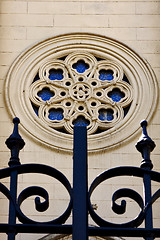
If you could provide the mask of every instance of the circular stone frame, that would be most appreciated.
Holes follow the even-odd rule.
[[[12,117],[18,116],[21,120],[21,125],[25,131],[35,139],[51,147],[62,150],[71,151],[73,147],[73,135],[60,132],[46,125],[38,118],[33,110],[29,97],[29,88],[41,64],[50,59],[51,57],[56,58],[61,55],[66,55],[72,52],[81,50],[95,54],[98,56],[117,62],[122,67],[130,82],[133,88],[133,101],[129,111],[123,120],[108,130],[101,133],[89,135],[88,138],[88,150],[92,152],[94,151],[98,151],[116,146],[132,138],[139,131],[139,123],[143,118],[149,121],[156,108],[158,97],[158,85],[155,75],[147,61],[141,57],[134,51],[124,44],[116,40],[101,35],[82,33],[73,33],[53,37],[36,44],[20,54],[11,66],[7,75],[5,85],[5,98],[7,106]]]

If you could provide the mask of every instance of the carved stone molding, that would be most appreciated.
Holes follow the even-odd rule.
[[[69,151],[72,149],[73,131],[74,125],[86,125],[88,130],[89,139],[88,146],[90,151],[98,151],[115,146],[129,139],[137,133],[139,124],[142,119],[150,119],[155,110],[158,97],[158,88],[155,76],[149,64],[135,52],[125,45],[117,41],[103,36],[83,33],[73,33],[50,38],[31,47],[21,54],[12,65],[7,75],[5,89],[5,94],[7,106],[12,116],[18,116],[21,120],[21,124],[25,131],[40,142],[52,147]]]

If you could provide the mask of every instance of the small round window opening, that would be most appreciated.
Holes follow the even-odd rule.
[[[58,58],[52,58],[43,63],[43,64],[36,73],[30,86],[30,100],[36,115],[50,127],[64,133],[73,134],[73,126],[86,126],[88,130],[88,134],[94,134],[106,131],[125,118],[131,106],[133,98],[133,91],[130,82],[121,66],[114,61],[107,59],[98,58],[94,55],[86,51],[86,52],[77,51],[64,56],[61,61],[62,55]]]
[[[7,107],[12,117],[16,116],[20,118],[22,128],[33,138],[37,141],[54,148],[69,151],[73,148],[73,130],[74,126],[86,126],[88,135],[88,150],[93,152],[102,150],[116,146],[123,142],[127,141],[137,133],[139,129],[139,122],[143,119],[150,120],[156,108],[158,96],[158,85],[154,74],[148,63],[135,52],[121,42],[100,35],[80,33],[74,33],[54,37],[43,41],[29,48],[18,57],[11,66],[6,78],[5,89],[5,96]]]

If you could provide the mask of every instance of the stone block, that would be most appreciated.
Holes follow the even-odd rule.
[[[153,15],[160,14],[160,2],[158,1],[148,2],[150,1],[146,2],[145,1],[141,2],[137,2],[136,5],[136,14],[146,14]]]
[[[24,27],[1,27],[0,30],[0,38],[3,39],[14,39],[12,40],[16,39],[14,40],[22,39],[26,39],[26,28]]]
[[[109,26],[112,27],[140,27],[138,28],[143,27],[149,28],[156,27],[160,27],[160,16],[156,15],[113,15],[109,16]]]
[[[27,39],[38,40],[43,38],[52,37],[54,34],[55,36],[55,29],[52,27],[39,27],[41,28],[33,27],[27,27]]]
[[[15,53],[4,52],[1,52],[0,55],[0,66],[5,66],[9,67],[14,60],[17,56],[17,53],[13,54]],[[2,90],[3,89],[0,89],[0,93]]]
[[[53,26],[53,17],[50,15],[46,15],[22,14],[1,14],[1,25],[6,26],[24,26],[24,27],[29,26],[38,26],[36,27],[45,26]]]
[[[4,233],[0,233],[0,239],[7,240],[7,235]],[[5,223],[6,223],[6,222],[5,221]],[[19,240],[20,240],[20,239],[19,238]]]
[[[5,14],[14,13],[18,13],[16,14],[23,13],[27,13],[27,2],[23,1],[1,1],[0,4],[0,9],[1,13],[7,13]]]
[[[55,15],[54,20],[54,26],[57,27],[91,27],[107,27],[108,25],[108,17],[99,15],[93,16],[87,15],[83,15],[83,17],[79,15],[63,15],[65,16],[59,15]]]
[[[155,68],[159,67],[160,59],[160,54],[144,54],[144,56],[150,64],[152,67],[152,68],[155,67],[157,67]]]
[[[0,79],[3,80],[5,79],[8,69],[8,66],[0,65],[0,70],[1,74]]]
[[[65,15],[70,14],[80,14],[81,12],[81,4],[78,2],[72,2],[72,1],[67,3],[67,5],[64,1],[62,2],[58,1],[48,2],[47,3],[43,1],[41,2],[29,2],[28,5],[28,11],[29,13],[42,14],[52,14],[50,15],[57,14]]]
[[[150,136],[152,137],[153,136],[156,142],[156,139],[160,139],[160,123],[158,124],[153,124],[151,125]]]
[[[5,53],[10,53],[11,51],[14,55],[16,51],[17,55],[18,57],[18,53],[19,53],[29,46],[29,45],[34,43],[33,42],[32,40],[15,40],[5,39],[1,39],[0,44],[0,50]]]
[[[159,124],[160,110],[160,106],[158,110],[157,108],[157,110],[153,117],[152,124]]]
[[[119,2],[109,1],[104,2],[104,1],[100,3],[98,1],[90,2],[84,1],[86,2],[82,2],[82,14],[86,14],[101,15],[112,15],[116,14],[119,15],[123,14],[124,15],[135,14],[135,3],[133,2]]]
[[[8,138],[11,134],[13,131],[13,126],[10,126],[12,125],[8,122],[1,122],[1,136],[4,137]]]
[[[154,40],[157,41],[155,40],[160,40],[160,28],[138,28],[137,31],[137,40],[152,40],[150,41]]]
[[[150,54],[155,53],[160,53],[160,41],[145,41],[147,40],[143,41],[145,40],[141,41],[130,41],[126,40],[125,42],[133,49],[140,54],[142,54],[147,53],[145,54],[152,53]]]

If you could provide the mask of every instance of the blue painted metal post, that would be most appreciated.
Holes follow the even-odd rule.
[[[10,188],[11,196],[12,200],[10,200],[9,207],[9,224],[12,225],[16,224],[16,210],[15,206],[16,206],[17,188],[17,172],[16,170],[11,172]],[[10,229],[10,232],[8,234],[8,240],[15,240],[16,233],[14,229]]]
[[[87,132],[86,127],[80,127],[76,126],[75,128],[74,126],[74,134],[73,165],[73,226],[72,224],[73,230],[73,240],[87,240],[88,238],[88,176],[87,172],[88,168],[87,163]]]
[[[146,126],[147,128],[147,120],[146,122],[145,120],[141,122],[141,127],[143,128],[143,132],[141,137],[138,142],[137,141],[136,147],[139,152],[141,152],[143,158],[141,164],[141,168],[148,170],[151,170],[153,167],[153,165],[150,159],[150,152],[152,152],[155,147],[155,144],[152,139],[148,136]],[[144,185],[144,189],[145,207],[151,200],[152,195],[151,190],[151,179],[150,175],[146,172],[146,174],[144,174],[143,181]],[[153,221],[152,210],[152,206],[150,206],[147,211],[146,213],[145,222],[145,228],[149,230],[152,230],[153,228]],[[153,237],[146,237],[145,240],[152,240],[155,238]]]
[[[149,175],[148,174],[144,174],[143,180],[144,184],[144,193],[145,201],[145,205],[149,202],[150,202],[152,194],[151,191],[151,179]],[[145,222],[145,228],[151,230],[153,229],[153,220],[152,211],[152,207],[151,205],[146,213]],[[145,240],[152,240],[155,238],[151,237],[146,237]]]
[[[6,141],[7,148],[8,147],[11,151],[11,157],[9,163],[8,163],[11,168],[15,166],[20,165],[19,155],[19,151],[24,147],[25,143],[24,141],[19,134],[18,129],[18,125],[20,122],[21,121],[17,118],[15,118],[13,119],[14,127],[13,132],[10,136]],[[10,181],[10,190],[11,198],[9,204],[9,225],[13,225],[16,224],[16,210],[17,192],[17,170],[13,168],[12,172],[11,170]],[[15,229],[9,229],[8,236],[8,240],[15,240],[15,238],[16,234]]]

